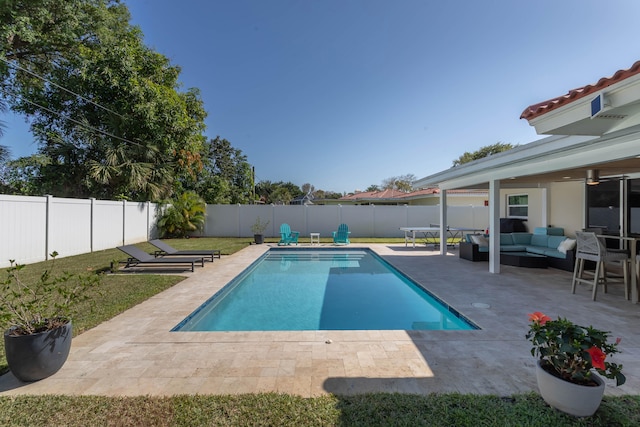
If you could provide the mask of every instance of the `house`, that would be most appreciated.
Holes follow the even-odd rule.
[[[293,200],[291,200],[289,204],[292,205],[310,205],[314,204],[313,201],[313,196],[309,191],[308,193],[294,197]]]
[[[409,192],[405,192],[392,189],[388,189],[380,191],[358,192],[344,196],[333,202],[346,205],[436,205],[440,203],[439,188],[427,188]],[[486,206],[488,203],[488,194],[486,190],[468,189],[452,190],[449,194],[448,205],[465,206]]]
[[[527,107],[520,116],[536,129],[536,133],[551,136],[513,149],[419,179],[413,185],[418,188],[433,187],[440,189],[441,205],[448,205],[448,192],[470,188],[487,188],[489,193],[490,229],[499,229],[499,218],[504,217],[526,218],[529,228],[551,225],[564,228],[566,234],[571,235],[577,230],[591,226],[603,226],[612,235],[640,235],[640,60],[630,68],[619,71],[592,84],[572,90],[565,94]],[[491,234],[489,271],[496,273],[500,271],[499,252],[491,249],[500,245],[498,233]],[[441,224],[446,224],[446,209],[441,209]],[[639,298],[634,288],[635,302]]]

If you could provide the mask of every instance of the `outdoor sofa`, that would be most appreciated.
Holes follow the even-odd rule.
[[[568,271],[573,271],[575,260],[575,240],[571,239],[564,235],[564,229],[559,227],[536,227],[533,233],[520,232],[500,233],[500,252],[526,252],[547,256],[548,266]],[[459,252],[460,258],[472,261],[489,261],[488,235],[465,235],[465,240],[460,243]]]

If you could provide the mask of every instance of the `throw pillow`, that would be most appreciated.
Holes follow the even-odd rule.
[[[471,238],[472,242],[477,245],[485,247],[489,246],[489,243],[487,238],[482,235],[472,235]]]
[[[574,239],[567,238],[560,243],[558,247],[558,251],[565,254],[567,253],[567,251],[571,250],[575,247],[576,243],[576,240]]]

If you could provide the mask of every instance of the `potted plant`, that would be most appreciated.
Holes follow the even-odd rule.
[[[525,337],[533,343],[531,351],[532,356],[537,357],[536,376],[541,395],[547,404],[566,413],[581,417],[593,415],[599,406],[604,392],[605,383],[595,371],[607,378],[616,380],[616,385],[623,385],[626,379],[622,372],[622,366],[605,360],[608,356],[618,352],[619,337],[614,343],[608,343],[609,333],[594,328],[577,325],[564,318],[553,320],[539,311],[529,314],[530,328]]]
[[[2,288],[0,294],[0,324],[4,329],[4,340],[6,357],[9,368],[17,378],[23,381],[34,381],[48,377],[59,370],[65,362],[69,353],[72,336],[72,317],[76,312],[78,304],[89,299],[89,294],[99,282],[98,275],[74,275],[66,272],[54,274],[53,269],[57,253],[53,252],[51,256],[53,260],[50,267],[43,272],[37,279],[23,281],[22,272],[25,267],[11,260],[11,266],[7,270],[7,276],[0,284]]]
[[[264,236],[263,234],[265,230],[269,223],[269,221],[262,222],[261,218],[258,216],[255,221],[251,228],[251,229],[254,234],[254,242],[257,244],[262,244],[264,241]]]

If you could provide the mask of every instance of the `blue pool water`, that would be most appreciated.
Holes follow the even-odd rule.
[[[233,331],[352,330],[465,330],[478,328],[456,311],[437,299],[383,260],[372,251],[365,249],[280,249],[272,248],[264,255],[173,329],[173,331]]]

